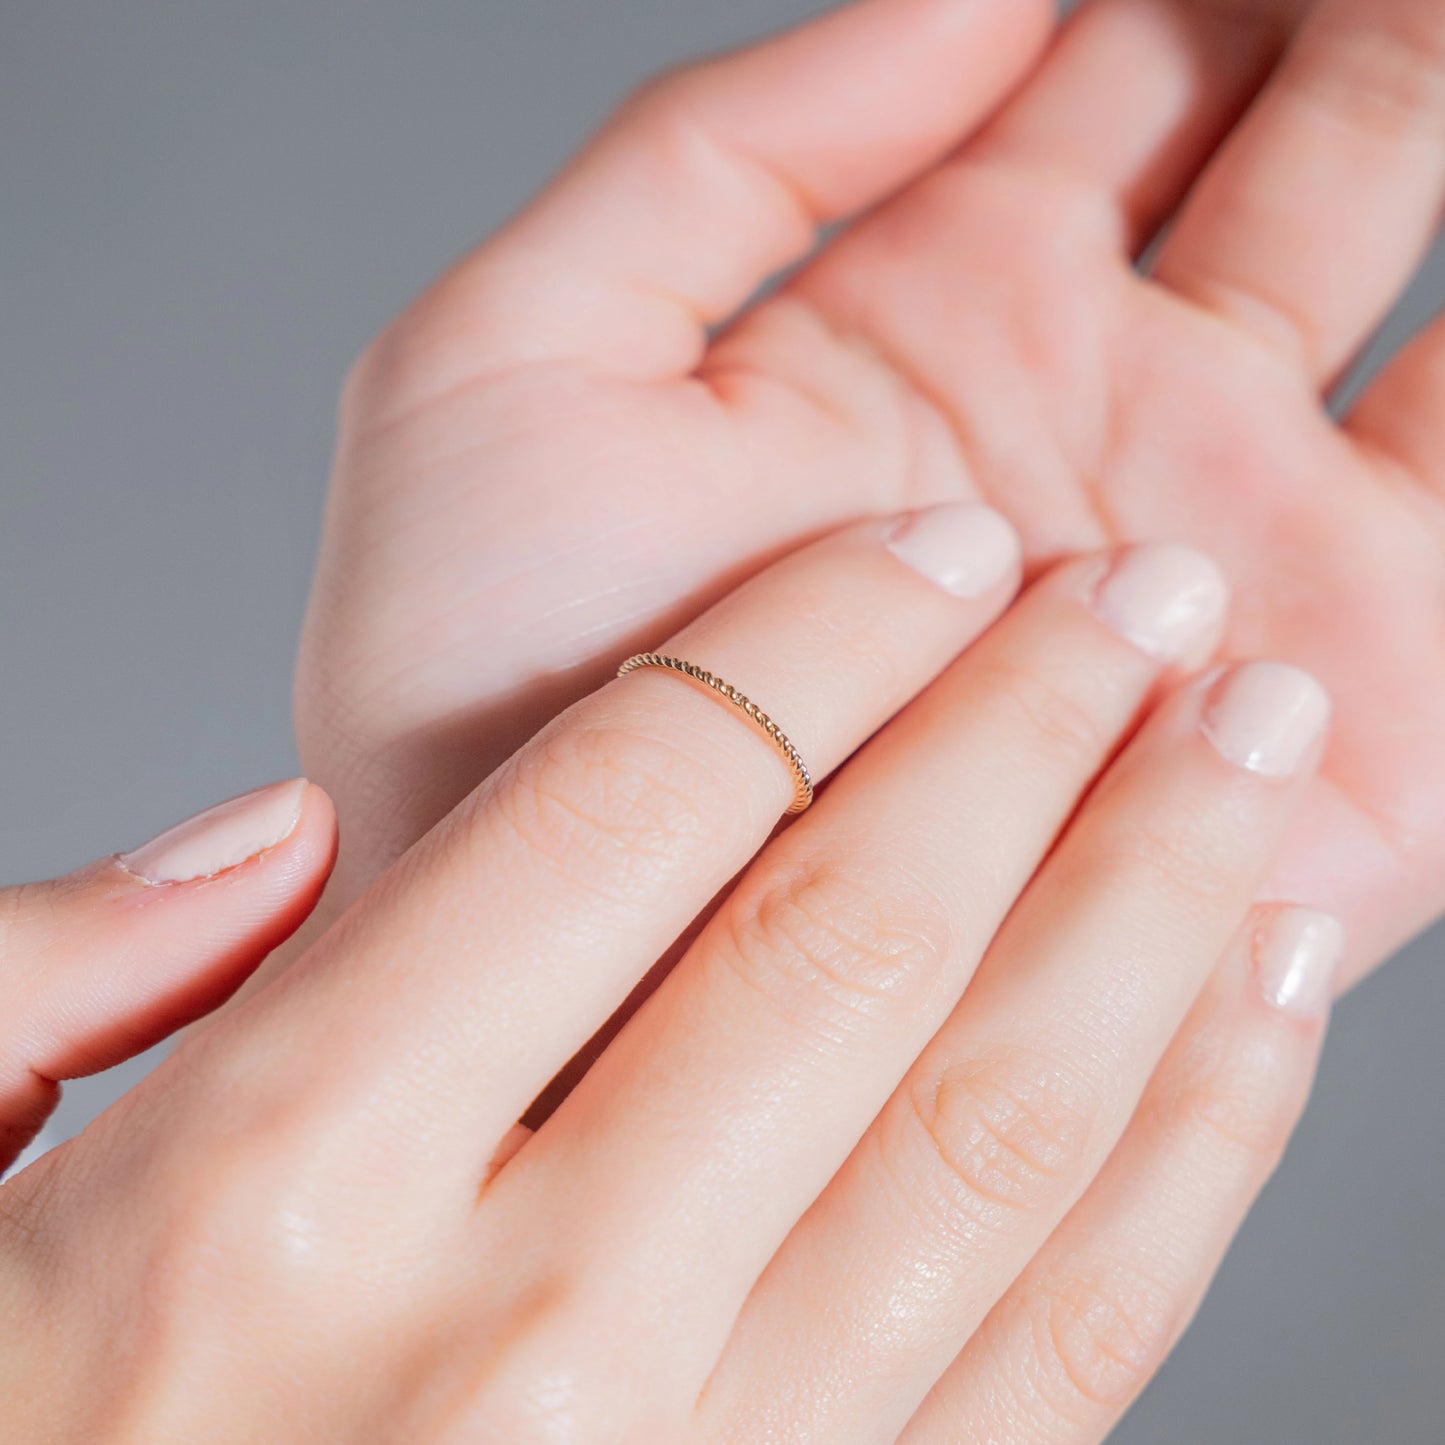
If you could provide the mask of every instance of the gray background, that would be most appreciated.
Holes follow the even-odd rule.
[[[288,671],[317,528],[337,380],[368,334],[437,268],[517,205],[632,80],[677,56],[766,30],[818,7],[798,0],[392,0],[246,0],[4,0],[0,7],[0,413],[0,761],[5,817],[0,874],[9,881],[56,871],[139,839],[197,806],[292,770]],[[1314,1107],[1279,1179],[1253,1217],[1185,1347],[1115,1439],[1132,1444],[1230,1439],[1284,1445],[1438,1445],[1445,1433],[1444,1110],[1445,934],[1409,952],[1342,1006]],[[72,1128],[119,1086],[113,1076],[71,1090],[63,1121]],[[1398,331],[1440,294],[1438,262],[1407,303]]]

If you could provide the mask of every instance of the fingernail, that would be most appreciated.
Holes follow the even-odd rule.
[[[1229,587],[1221,571],[1206,555],[1193,549],[1173,544],[1144,544],[1122,554],[1095,593],[1095,611],[1111,627],[1145,653],[1165,663],[1204,662],[1217,644],[1229,604]]]
[[[220,804],[172,828],[145,845],[119,857],[121,866],[151,885],[173,884],[208,878],[235,867],[285,840],[294,830],[300,818],[306,781],[302,779],[273,784]]]
[[[1291,907],[1272,910],[1254,931],[1252,961],[1255,978],[1269,1003],[1287,1013],[1309,1016],[1326,1012],[1332,1002],[1334,977],[1344,954],[1345,934],[1341,923],[1331,915],[1312,909]]]
[[[1289,665],[1272,662],[1251,662],[1232,669],[1215,686],[1205,707],[1202,730],[1225,759],[1258,775],[1285,777],[1301,771],[1316,753],[1330,722],[1331,704],[1324,687],[1308,673]]]
[[[883,537],[887,548],[911,569],[956,597],[967,598],[982,596],[1015,574],[1021,563],[1022,549],[1016,530],[1000,513],[976,503],[943,504],[899,518]]]

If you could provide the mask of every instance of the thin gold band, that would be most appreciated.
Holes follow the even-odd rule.
[[[644,653],[631,657],[619,668],[618,677],[646,668],[666,670],[682,674],[705,686],[743,713],[779,751],[793,774],[795,787],[793,801],[785,816],[799,815],[812,804],[815,789],[810,773],[797,749],[775,722],[744,694],[714,675],[685,660],[654,653]]]

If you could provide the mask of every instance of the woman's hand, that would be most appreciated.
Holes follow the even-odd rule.
[[[1098,1441],[1170,1347],[1298,1112],[1320,1040],[1340,931],[1322,914],[1254,900],[1285,830],[1309,795],[1329,710],[1317,682],[1278,663],[1221,668],[1175,688],[1135,733],[1162,684],[1207,657],[1225,621],[1223,579],[1195,552],[1151,546],[1055,569],[997,622],[1019,580],[1020,547],[997,513],[956,505],[854,526],[762,571],[662,649],[708,669],[768,708],[819,780],[837,772],[809,812],[768,841],[795,785],[781,747],[717,693],[655,668],[617,679],[547,727],[380,880],[292,970],[199,1034],[91,1129],[0,1188],[0,1380],[5,1440],[172,1442],[746,1441],[1007,1438],[1014,1445]],[[559,1109],[531,1136],[516,1124],[533,1099],[701,915],[709,915],[675,966]],[[218,884],[155,889],[153,914],[265,870],[273,852]]]
[[[329,802],[319,790],[295,780],[224,802],[130,853],[109,858],[55,881],[0,890],[0,1175],[38,1133],[58,1099],[59,1081],[98,1072],[133,1056],[221,1004],[310,913],[330,872],[335,846],[335,821]]]
[[[525,215],[451,271],[376,340],[348,384],[330,514],[299,673],[298,720],[304,764],[339,802],[346,840],[328,911],[344,904],[549,717],[602,680],[619,655],[646,645],[782,550],[858,515],[964,497],[988,497],[1020,526],[1031,562],[1134,539],[1189,541],[1218,557],[1244,600],[1225,641],[1225,656],[1285,655],[1311,667],[1339,697],[1338,739],[1274,880],[1282,891],[1331,897],[1348,916],[1357,973],[1441,908],[1445,852],[1445,432],[1445,331],[1428,332],[1339,427],[1321,400],[1391,300],[1431,232],[1445,187],[1445,152],[1438,143],[1444,44],[1437,0],[1257,0],[1244,4],[1087,0],[1036,70],[1052,7],[1044,0],[865,0],[784,38],[649,86]],[[819,226],[875,208],[778,293],[708,342],[765,277],[808,252]],[[1182,206],[1149,278],[1133,262]],[[1270,73],[1304,11],[1310,14],[1278,72]]]

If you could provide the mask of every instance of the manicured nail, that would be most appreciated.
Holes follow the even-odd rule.
[[[1023,552],[1016,530],[1000,513],[976,503],[944,504],[903,516],[883,536],[887,548],[910,568],[953,595],[963,598],[981,597],[1017,573]]]
[[[1229,605],[1229,587],[1221,571],[1207,556],[1193,549],[1172,544],[1144,544],[1122,554],[1095,593],[1094,604],[1099,617],[1142,651],[1166,664],[1203,663],[1217,644]]]
[[[1275,1007],[1294,1015],[1317,1015],[1328,1011],[1332,1000],[1334,977],[1343,957],[1346,937],[1341,923],[1331,915],[1307,908],[1288,907],[1270,910],[1255,930],[1251,958],[1255,978],[1268,1001]]]
[[[288,838],[299,822],[306,783],[304,779],[270,785],[218,805],[174,827],[134,851],[119,856],[119,864],[152,886],[207,879],[249,860]]]
[[[1267,776],[1286,777],[1301,771],[1316,753],[1330,722],[1331,704],[1324,687],[1309,674],[1297,668],[1276,662],[1251,662],[1230,670],[1215,686],[1205,706],[1202,730],[1226,760],[1250,771]]]

